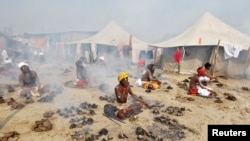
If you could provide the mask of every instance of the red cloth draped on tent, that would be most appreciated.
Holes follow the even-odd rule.
[[[177,63],[179,63],[181,61],[182,57],[182,53],[180,49],[178,48],[177,48],[174,54],[174,58]]]

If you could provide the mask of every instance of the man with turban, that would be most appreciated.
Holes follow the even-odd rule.
[[[216,92],[215,92],[210,88],[206,86],[206,85],[209,80],[207,77],[205,77],[206,68],[204,67],[199,67],[197,70],[197,74],[193,74],[195,75],[191,78],[189,85],[189,89],[188,94],[193,95],[197,95],[207,97],[215,97],[217,96]]]
[[[143,100],[133,93],[133,92],[129,84],[128,79],[128,75],[130,75],[126,72],[122,72],[118,75],[118,79],[119,83],[115,88],[116,100],[116,104],[115,104],[117,109],[118,109],[117,113],[117,117],[121,119],[123,119],[130,116],[138,111],[140,111],[144,104],[147,108],[148,107],[148,103]],[[132,104],[127,103],[128,95],[130,94],[137,102],[136,102]]]
[[[42,88],[39,78],[35,70],[30,70],[28,63],[22,62],[18,64],[19,69],[20,67],[21,73],[19,76],[19,82],[21,89],[18,94],[20,96],[26,98],[31,98],[31,96],[40,96],[39,92]]]

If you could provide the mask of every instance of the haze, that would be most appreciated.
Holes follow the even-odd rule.
[[[116,22],[125,30],[141,40],[150,43],[158,42],[174,36],[182,32],[190,26],[200,17],[206,12],[208,12],[243,33],[250,35],[250,22],[249,11],[250,0],[177,0],[0,0],[0,27],[11,26],[14,34],[33,33],[45,33],[71,31],[100,31],[111,19]]]

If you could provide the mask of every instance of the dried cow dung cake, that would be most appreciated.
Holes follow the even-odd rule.
[[[18,140],[18,138],[20,134],[19,133],[15,131],[10,131],[12,132],[4,133],[4,136],[2,137],[0,137],[0,141],[13,141],[11,140],[15,141],[13,140]]]
[[[6,102],[2,96],[0,96],[0,104],[3,103],[5,103]]]
[[[224,93],[224,95],[226,98],[227,99],[232,101],[236,101],[238,99],[236,97],[229,93]]]
[[[33,125],[32,130],[38,132],[47,131],[52,130],[52,124],[49,119],[42,119],[38,121],[35,121],[35,125]]]
[[[8,88],[8,92],[15,92],[15,89],[10,85],[8,85],[7,88]]]

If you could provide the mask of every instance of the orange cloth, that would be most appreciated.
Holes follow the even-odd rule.
[[[152,82],[146,81],[142,81],[142,86],[144,89],[148,89],[149,85],[151,84],[153,87],[153,89],[158,89],[159,87],[159,83],[156,81],[150,81]]]
[[[93,83],[95,80],[92,78],[88,78],[88,79],[84,81],[85,80],[78,80],[76,83],[77,86],[86,86],[90,83]]]
[[[207,70],[205,69],[207,68],[203,67],[197,70],[198,76],[200,76]]]
[[[197,95],[198,93],[198,89],[196,88],[191,88],[193,89],[189,89],[188,94],[193,95]]]
[[[82,80],[78,80],[76,83],[77,86],[82,86],[87,84]]]

